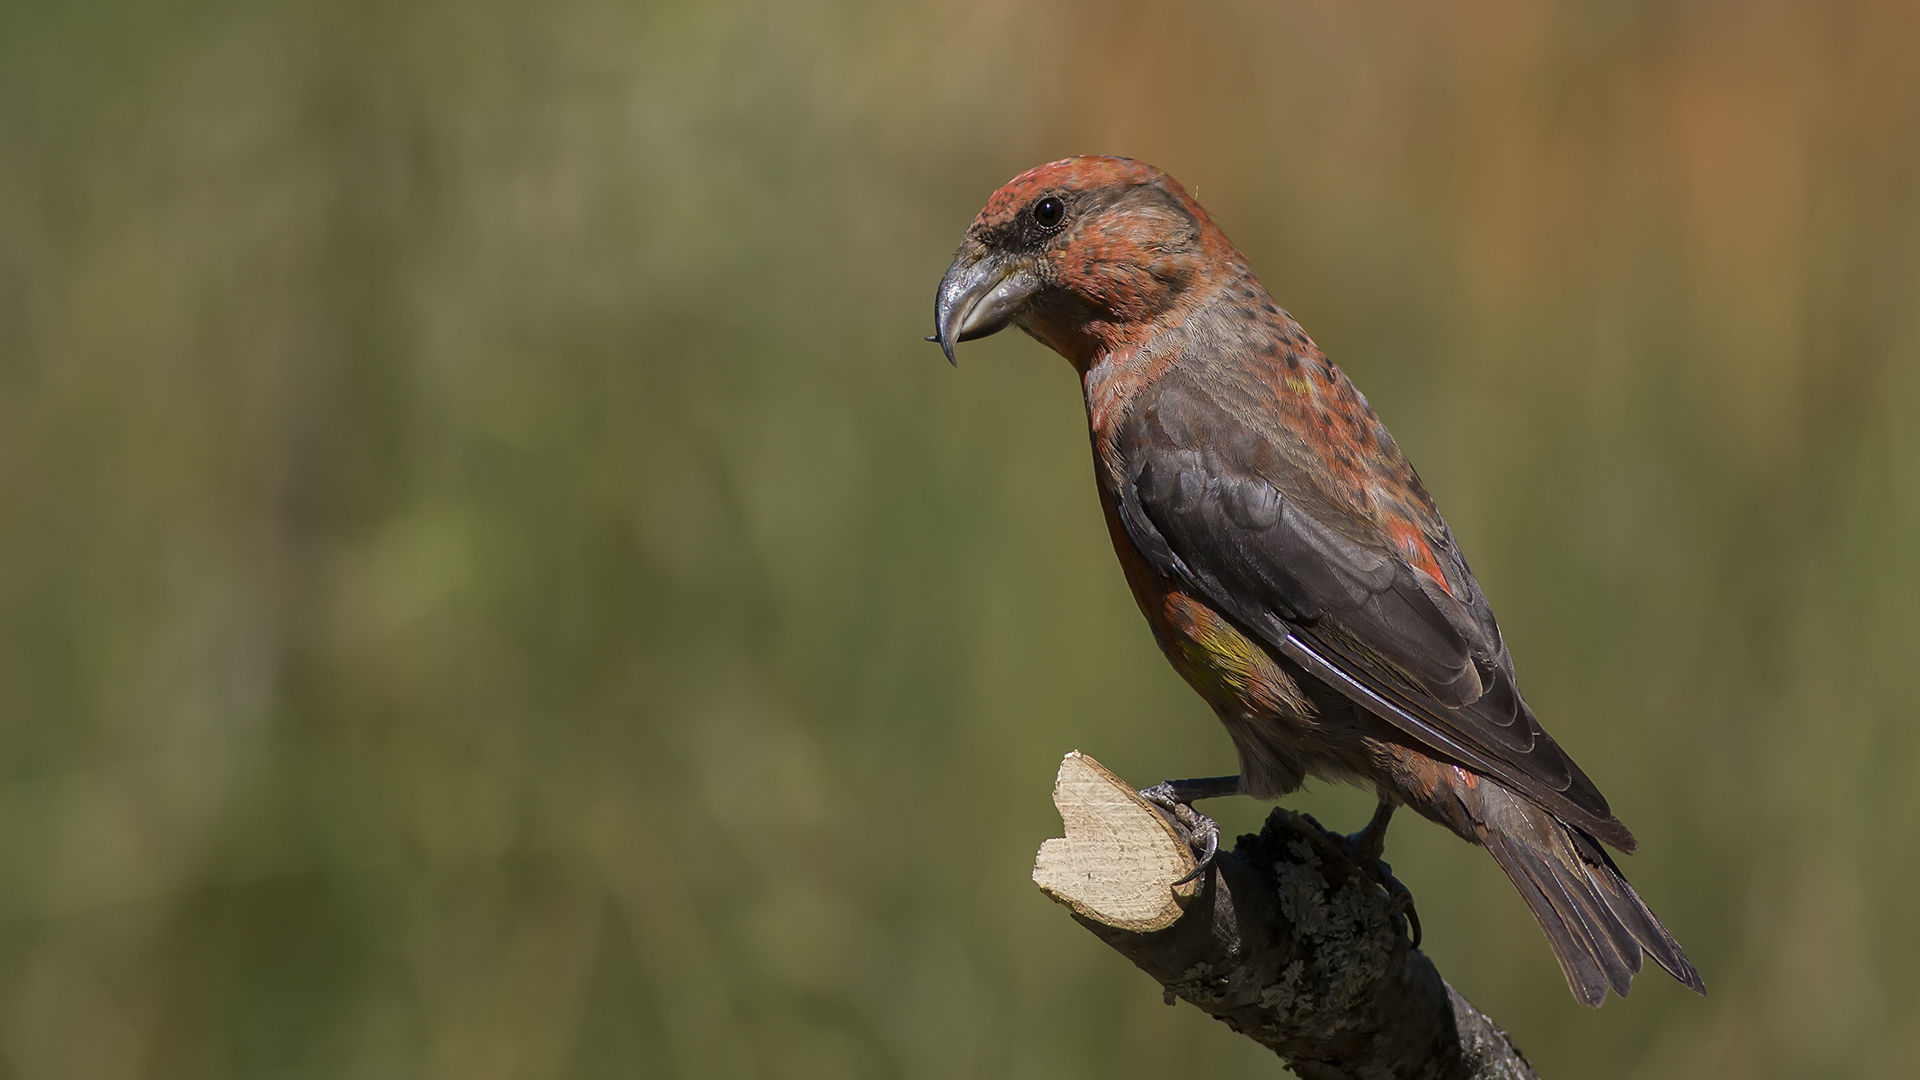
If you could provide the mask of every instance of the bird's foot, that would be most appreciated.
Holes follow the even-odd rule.
[[[1213,819],[1193,809],[1191,803],[1199,799],[1239,794],[1239,776],[1229,776],[1169,781],[1138,791],[1140,796],[1161,810],[1168,818],[1193,850],[1196,860],[1196,868],[1172,884],[1178,886],[1197,879],[1212,865],[1219,847],[1219,827]]]
[[[1384,891],[1393,905],[1407,920],[1411,933],[1413,947],[1417,949],[1422,941],[1422,929],[1410,890],[1394,877],[1390,865],[1383,858],[1386,832],[1395,808],[1395,804],[1382,800],[1366,828],[1345,837],[1346,853],[1355,866]]]

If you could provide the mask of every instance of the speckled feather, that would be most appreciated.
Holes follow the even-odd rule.
[[[1592,838],[1631,851],[1635,841],[1591,781],[1542,728],[1522,697],[1494,615],[1423,483],[1364,397],[1259,283],[1244,258],[1178,183],[1147,165],[1119,158],[1072,158],[1023,173],[996,192],[969,229],[955,265],[991,254],[1020,256],[1044,284],[1013,322],[1072,362],[1082,378],[1101,500],[1126,578],[1169,660],[1218,713],[1240,753],[1243,790],[1269,799],[1297,788],[1308,774],[1368,784],[1490,849],[1529,901],[1580,1000],[1596,1005],[1609,987],[1623,994],[1644,949],[1690,987],[1701,988],[1698,974]],[[1067,208],[1059,227],[1040,227],[1030,209],[1051,195]]]

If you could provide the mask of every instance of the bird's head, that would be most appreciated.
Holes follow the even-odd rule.
[[[936,340],[952,362],[955,344],[1017,326],[1084,369],[1091,358],[1146,333],[1187,304],[1225,270],[1244,269],[1244,263],[1201,208],[1175,180],[1151,166],[1124,158],[1089,156],[1059,160],[1021,174],[995,192],[973,222],[936,295]]]

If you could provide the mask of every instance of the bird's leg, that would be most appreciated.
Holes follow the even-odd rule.
[[[1240,794],[1240,777],[1236,775],[1167,781],[1138,792],[1140,796],[1162,810],[1184,836],[1195,852],[1197,865],[1194,870],[1173,884],[1177,886],[1198,878],[1211,865],[1218,851],[1219,831],[1217,823],[1191,806],[1192,801]]]
[[[1365,874],[1383,889],[1394,904],[1406,917],[1411,927],[1413,948],[1418,948],[1422,940],[1422,930],[1410,891],[1393,876],[1390,865],[1382,859],[1387,829],[1397,804],[1382,797],[1368,825],[1362,831],[1346,836],[1347,854]]]
[[[1166,805],[1168,801],[1181,804],[1189,804],[1195,801],[1241,794],[1240,779],[1237,775],[1163,781],[1151,788],[1140,790],[1139,795],[1158,805]]]
[[[1359,863],[1368,864],[1378,861],[1384,853],[1386,833],[1396,807],[1395,803],[1383,798],[1378,803],[1375,811],[1366,828],[1359,832],[1348,835],[1347,840],[1350,853]]]

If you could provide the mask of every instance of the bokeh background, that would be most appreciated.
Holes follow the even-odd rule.
[[[1501,615],[1529,697],[1644,841],[1625,867],[1706,973],[1704,1000],[1652,971],[1598,1013],[1576,1007],[1522,905],[1485,855],[1409,818],[1388,853],[1418,897],[1430,954],[1554,1078],[1920,1076],[1920,738],[1912,689],[1920,626],[1920,6],[1897,0],[1694,2],[728,3],[18,0],[0,7],[0,1078],[1274,1077],[1277,1061],[1157,990],[1028,883],[1058,756],[1079,747],[1141,784],[1232,767],[1218,724],[1160,660],[1121,580],[1094,500],[1078,388],[1064,362],[1015,334],[964,347],[957,372],[925,343],[934,286],[973,213],[1005,178],[1071,152],[1125,153],[1162,165],[1196,191],[1281,299],[1370,395],[1434,490]],[[1296,801],[1335,825],[1359,827],[1369,797],[1318,787]],[[1260,806],[1218,804],[1230,831],[1255,827]]]

